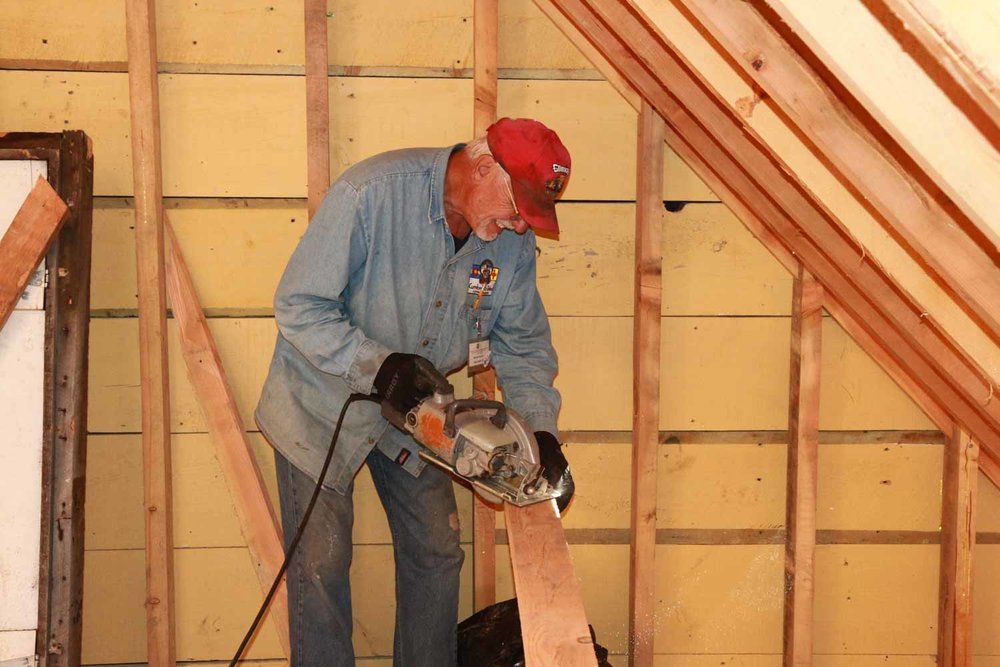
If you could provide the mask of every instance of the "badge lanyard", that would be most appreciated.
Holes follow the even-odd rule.
[[[489,338],[483,335],[479,306],[482,298],[492,292],[492,288],[499,272],[489,260],[484,260],[478,267],[474,265],[470,281],[470,293],[477,294],[472,306],[473,314],[473,330],[470,334],[468,349],[468,372],[470,376],[486,370],[489,366],[491,353]]]

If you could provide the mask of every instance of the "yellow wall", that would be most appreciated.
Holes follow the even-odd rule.
[[[786,428],[791,278],[685,166],[668,151],[664,198],[702,202],[665,215],[661,428],[676,433],[660,447],[657,666],[779,665],[781,649],[782,547],[754,535],[771,535],[784,524],[785,448],[776,432]],[[505,0],[502,4],[500,68],[513,77],[500,82],[500,114],[534,116],[558,129],[574,156],[574,178],[560,211],[565,231],[560,242],[540,241],[539,281],[552,321],[565,406],[560,421],[577,481],[577,499],[565,520],[591,623],[621,665],[626,644],[633,228],[636,114],[527,0]],[[270,299],[285,261],[306,226],[302,13],[298,2],[160,0],[161,111],[166,209],[177,230],[246,423],[264,377],[275,334]],[[94,140],[96,205],[92,306],[84,650],[86,664],[125,664],[145,661],[139,388],[131,173],[123,1],[0,0],[0,130],[84,129]],[[817,547],[816,647],[821,667],[932,665],[936,632],[937,548],[913,542],[934,537],[939,525],[941,441],[930,422],[829,318],[825,323],[818,528],[851,543]],[[447,0],[414,3],[331,0],[331,155],[334,175],[366,155],[389,148],[461,142],[471,133],[471,2]],[[199,662],[228,658],[259,603],[259,591],[197,400],[186,378],[174,328],[169,326],[174,470],[178,659]],[[355,644],[363,665],[390,665],[392,600],[365,592],[391,577],[390,535],[366,472],[357,483]],[[975,647],[978,665],[1000,665],[1000,493],[980,476],[979,529],[994,536],[977,548]],[[265,664],[281,664],[274,629],[266,627],[250,654]],[[852,221],[861,208],[835,183],[822,181]],[[252,437],[273,494],[273,464],[266,444],[256,432]],[[513,591],[505,546],[498,547],[500,593]],[[459,488],[465,546],[471,541],[471,496]],[[471,612],[471,568],[465,568],[461,611]],[[804,148],[789,145],[790,152],[810,174]],[[695,41],[691,53],[714,57]]]

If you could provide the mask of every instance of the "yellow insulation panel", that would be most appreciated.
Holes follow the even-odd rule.
[[[663,314],[668,315],[788,315],[791,301],[791,277],[722,204],[690,205],[678,214],[664,214]],[[306,228],[306,211],[290,202],[283,206],[245,208],[227,200],[212,200],[212,207],[184,201],[167,208],[166,214],[176,232],[203,308],[271,312],[276,287],[287,261]],[[562,231],[559,241],[539,237],[538,283],[548,314],[555,316],[586,315],[631,316],[634,286],[634,206],[630,204],[566,203],[558,207]],[[137,309],[135,267],[134,212],[131,208],[109,207],[95,210],[91,309]]]
[[[208,434],[174,434],[172,438],[172,455],[174,543],[177,548],[236,547],[245,545],[231,496],[212,440]],[[91,435],[88,442],[86,549],[143,549],[144,529],[142,507],[142,451],[140,435]],[[355,481],[355,511],[354,544],[391,544],[391,538],[384,512],[367,468],[363,467]],[[278,508],[273,452],[261,434],[249,434],[273,507]],[[470,492],[456,483],[455,488],[463,542],[471,542],[472,508]]]
[[[305,197],[305,101],[302,77],[250,75],[242,76],[164,74],[159,78],[164,196],[213,197]],[[334,77],[330,84],[332,178],[363,158],[386,150],[418,146],[443,146],[468,140],[472,133],[472,80]],[[633,109],[604,81],[504,80],[499,83],[499,115],[534,117],[555,127],[574,158],[574,172],[565,196],[573,200],[634,200],[636,115]],[[126,73],[0,71],[0,123],[24,131],[85,130],[93,141],[95,156],[95,194],[115,196],[132,194],[130,129]],[[698,179],[668,151],[672,173],[665,177],[667,199],[704,198]]]
[[[788,321],[784,318],[664,318],[662,347],[661,428],[675,430],[754,430],[786,428],[787,407]],[[555,348],[560,354],[560,373],[556,381],[565,398],[559,426],[564,430],[629,430],[631,426],[631,318],[604,317],[551,318]],[[140,422],[137,320],[129,319],[95,319],[91,324],[89,428],[98,432],[138,432]],[[931,427],[926,418],[866,356],[857,363],[857,373],[865,373],[849,394],[835,384],[823,392],[823,404],[835,415],[820,422],[824,429],[875,428],[918,429]],[[270,361],[276,330],[270,318],[216,318],[209,322],[246,425],[253,424],[252,413]],[[193,432],[206,430],[200,406],[187,380],[173,321],[168,323],[170,354],[172,431]],[[864,354],[859,348],[846,345],[838,363]],[[881,413],[870,407],[874,402],[883,405]],[[592,390],[598,380],[602,391]]]
[[[237,647],[262,600],[262,594],[253,571],[248,551],[243,548],[175,549],[177,660],[181,661],[229,658]],[[145,662],[144,563],[143,550],[111,550],[86,552],[84,585],[87,592],[83,616],[83,662],[87,664],[117,664]],[[392,652],[394,605],[392,586],[385,583],[394,581],[392,547],[387,545],[367,546],[355,546],[351,579],[354,596],[354,643],[357,656],[390,656]],[[280,657],[281,650],[270,622],[266,620],[247,656],[259,659]],[[463,618],[472,613],[471,592],[471,556],[467,549],[458,613]]]
[[[414,67],[465,69],[473,67],[472,50],[473,26],[472,5],[463,0],[431,0],[404,4],[395,0],[328,0],[329,59],[332,65]],[[304,13],[301,3],[237,0],[198,2],[191,0],[160,0],[156,5],[157,41],[160,62],[200,65],[301,66],[304,58]],[[67,60],[89,63],[126,61],[124,0],[96,0],[85,3],[66,3],[54,0],[26,3],[15,0],[1,0],[0,7],[7,24],[18,28],[5,33],[0,41],[0,59]],[[510,0],[500,4],[499,65],[503,68],[588,69],[592,66],[530,0]]]

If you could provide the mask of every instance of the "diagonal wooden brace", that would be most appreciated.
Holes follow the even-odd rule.
[[[205,413],[210,433],[215,445],[262,590],[266,594],[282,564],[284,556],[281,528],[269,500],[232,392],[188,270],[169,221],[165,221],[167,288],[174,316],[178,323],[182,350],[189,376]],[[285,654],[289,658],[287,593],[283,584],[276,592],[269,610]]]
[[[0,240],[0,330],[5,324],[26,287],[32,273],[41,261],[66,218],[68,211],[67,206],[44,178],[40,177],[25,200],[8,229]]]

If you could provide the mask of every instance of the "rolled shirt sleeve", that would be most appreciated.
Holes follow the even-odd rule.
[[[536,283],[535,236],[530,230],[525,236],[510,289],[491,332],[492,357],[505,402],[525,418],[533,430],[557,434],[557,418],[561,403],[560,393],[553,386],[558,367],[556,354],[551,342],[550,325]]]

